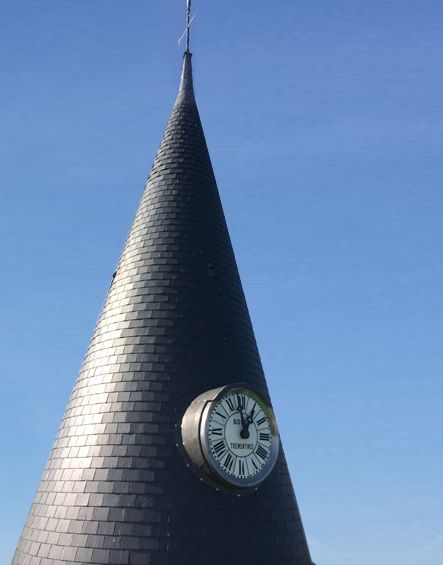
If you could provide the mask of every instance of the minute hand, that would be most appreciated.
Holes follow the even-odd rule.
[[[245,418],[243,414],[243,410],[239,407],[239,411],[241,419],[242,430],[240,433],[242,439],[248,439],[250,434],[248,430],[249,426],[249,425]]]

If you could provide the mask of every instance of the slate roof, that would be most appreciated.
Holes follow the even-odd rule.
[[[186,465],[186,460],[179,448],[181,419],[189,403],[203,391],[237,381],[247,383],[266,395],[266,384],[194,96],[190,53],[185,53],[180,90],[114,278],[68,404],[12,563],[16,565],[96,564],[127,565],[306,565],[312,564],[283,451],[271,475],[256,493],[240,497],[218,491],[200,481]]]

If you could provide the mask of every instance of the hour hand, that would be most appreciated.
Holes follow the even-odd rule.
[[[255,406],[254,407],[251,412],[248,416],[247,418],[247,422],[248,428],[253,422],[254,418]]]

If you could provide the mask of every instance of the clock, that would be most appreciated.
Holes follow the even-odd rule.
[[[187,409],[182,420],[182,440],[185,450],[196,467],[206,476],[225,486],[237,489],[244,489],[259,486],[272,472],[277,459],[279,448],[279,435],[274,415],[270,403],[248,386],[237,384],[207,391],[195,399]]]

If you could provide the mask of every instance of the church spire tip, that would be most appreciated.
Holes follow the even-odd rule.
[[[195,104],[195,99],[194,95],[192,71],[192,65],[191,60],[192,54],[190,51],[190,27],[195,16],[191,17],[191,0],[187,0],[186,29],[179,41],[179,44],[186,34],[186,50],[183,57],[184,57],[179,91],[175,105],[183,103]]]
[[[182,103],[195,104],[195,100],[193,84],[192,63],[191,61],[192,55],[189,51],[185,51],[184,55],[180,85],[178,96],[176,101],[176,105]]]

